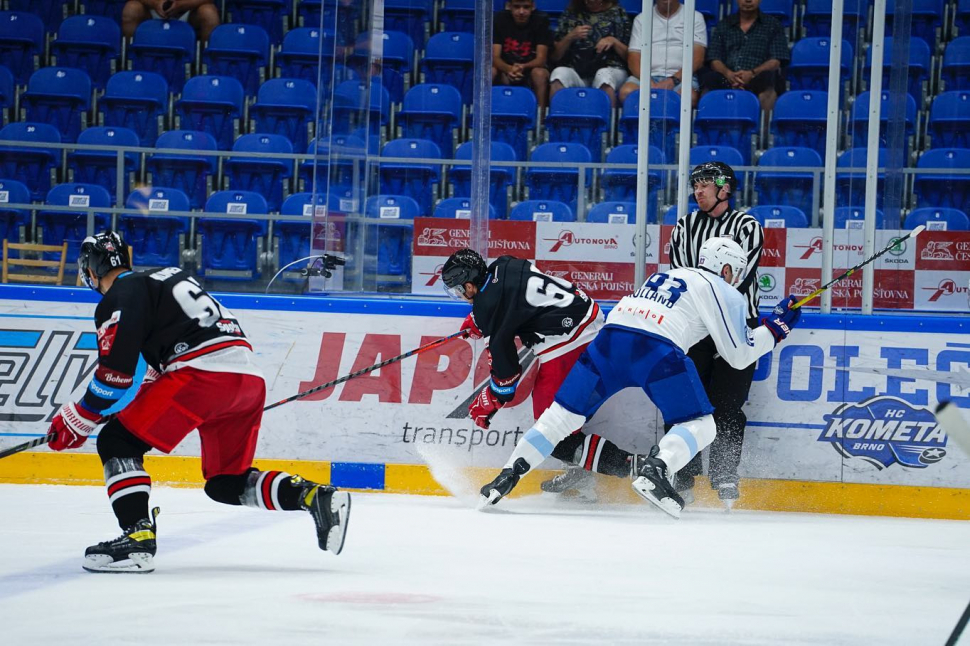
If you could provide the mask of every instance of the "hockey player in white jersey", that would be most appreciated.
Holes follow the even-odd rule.
[[[498,477],[481,489],[482,504],[494,504],[512,490],[522,476],[549,456],[554,446],[588,421],[609,397],[627,387],[641,387],[673,427],[639,464],[633,486],[637,493],[672,516],[678,517],[685,503],[670,484],[673,475],[715,439],[716,430],[712,407],[686,350],[710,334],[721,356],[734,367],[741,368],[753,363],[787,337],[800,318],[800,310],[790,308],[796,299],[791,295],[754,329],[747,327],[747,301],[736,288],[746,271],[747,257],[739,245],[727,238],[711,238],[701,246],[698,268],[680,268],[652,274],[636,292],[620,300],[607,317],[606,325],[582,354],[557,393],[554,402],[523,437]]]

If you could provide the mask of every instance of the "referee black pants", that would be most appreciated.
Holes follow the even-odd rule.
[[[722,482],[739,483],[738,471],[747,419],[742,407],[747,401],[756,363],[738,371],[717,355],[717,349],[711,337],[707,337],[690,348],[688,356],[694,363],[714,410],[713,416],[718,431],[709,451],[709,474],[712,487],[716,488]],[[693,477],[702,474],[702,456],[699,452],[677,475],[677,489],[685,489],[693,486]],[[752,327],[758,325],[758,319],[752,319],[747,322]]]

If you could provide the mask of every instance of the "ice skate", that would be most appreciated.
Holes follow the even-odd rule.
[[[301,494],[301,507],[309,512],[315,522],[319,546],[321,550],[330,551],[336,555],[341,553],[347,531],[351,506],[351,499],[349,493],[340,491],[330,485],[321,485],[307,481]]]
[[[674,518],[679,518],[684,505],[684,500],[675,490],[670,480],[666,464],[656,456],[659,451],[658,447],[654,446],[639,471],[639,475],[632,484],[634,490],[643,498]]]
[[[717,487],[718,496],[724,505],[727,511],[731,511],[734,505],[739,498],[739,493],[738,484],[731,482],[720,482]]]
[[[113,540],[99,543],[86,549],[84,562],[82,566],[84,570],[96,573],[149,573],[155,570],[153,558],[156,553],[156,519],[161,510],[157,507],[151,511],[152,519],[143,519],[125,529],[121,536]]]
[[[548,480],[541,483],[540,487],[543,492],[555,494],[570,494],[576,499],[586,502],[596,502],[597,498],[596,491],[596,480],[594,475],[579,465],[566,464],[563,472]]]
[[[527,473],[530,467],[524,458],[519,458],[513,464],[513,468],[503,468],[499,475],[491,482],[482,487],[480,491],[481,497],[477,508],[481,510],[491,505],[495,505],[500,500],[511,492],[518,483],[522,476]]]

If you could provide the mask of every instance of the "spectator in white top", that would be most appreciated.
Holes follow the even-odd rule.
[[[682,50],[685,27],[685,12],[679,0],[656,0],[653,12],[652,51],[650,77],[650,88],[674,90],[680,94],[683,76],[682,63]],[[634,20],[628,49],[627,64],[631,74],[618,92],[621,103],[631,93],[640,88],[642,38],[645,15],[640,13]],[[692,104],[695,108],[700,95],[700,85],[696,76],[697,71],[703,66],[707,44],[706,24],[701,13],[695,10],[693,49]]]

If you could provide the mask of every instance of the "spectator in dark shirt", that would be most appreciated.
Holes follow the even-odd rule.
[[[550,74],[546,64],[549,50],[553,43],[547,14],[535,11],[534,0],[509,0],[505,5],[506,9],[495,16],[493,26],[492,85],[527,85],[535,93],[539,107],[544,108],[547,103],[549,79]]]
[[[123,7],[122,18],[122,32],[125,37],[133,37],[136,28],[143,22],[150,19],[179,20],[188,22],[195,30],[200,41],[207,42],[209,35],[220,23],[219,10],[213,0],[128,0]]]
[[[788,41],[783,27],[777,19],[760,12],[760,0],[738,0],[739,12],[729,16],[716,25],[712,32],[707,55],[710,70],[702,83],[705,91],[716,89],[746,89],[758,95],[762,110],[770,112],[779,95],[784,92],[785,84],[782,66],[790,60]]]

